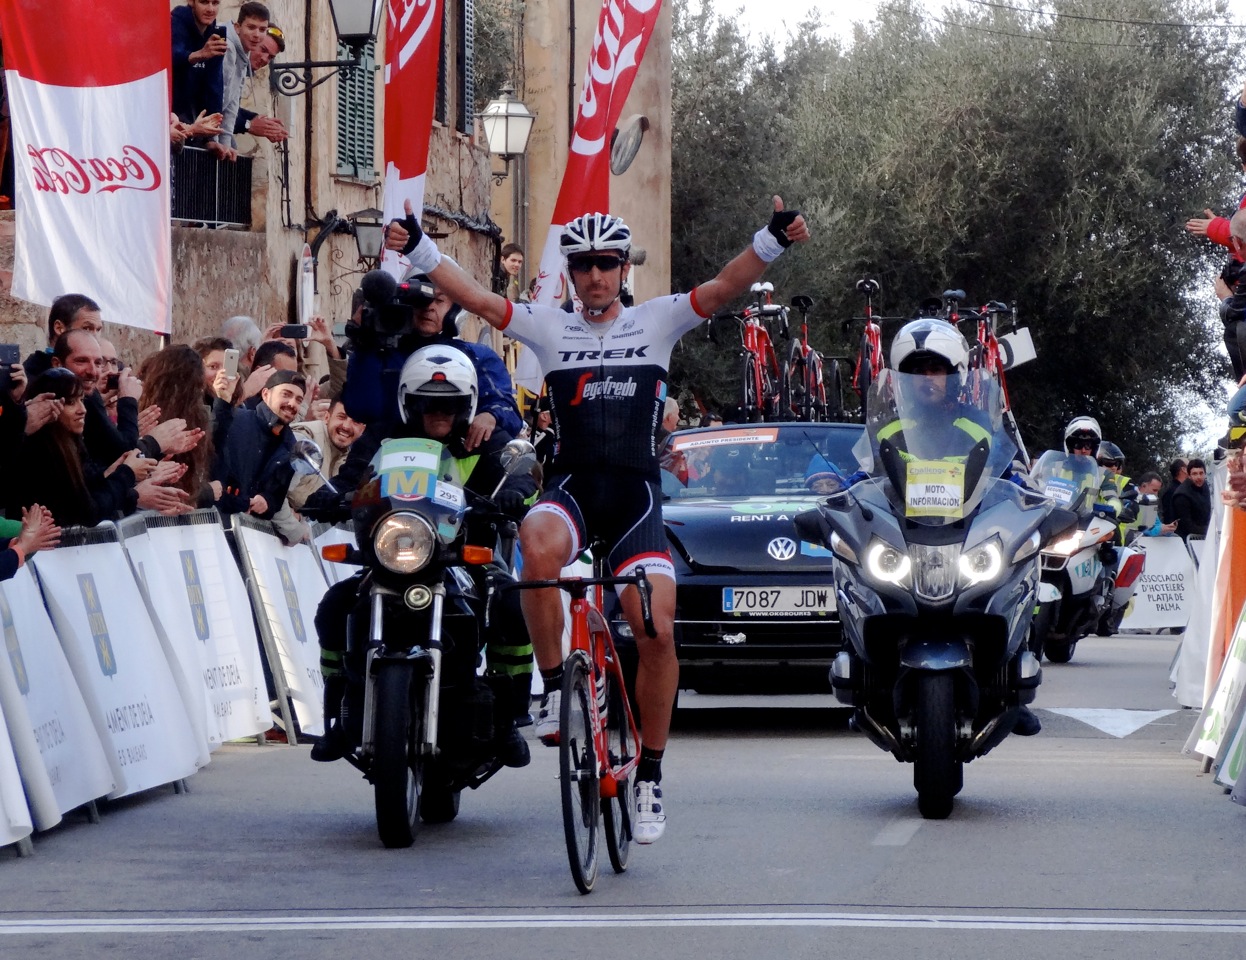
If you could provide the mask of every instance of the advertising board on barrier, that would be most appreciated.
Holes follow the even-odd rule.
[[[23,840],[33,832],[33,824],[21,785],[21,781],[3,715],[0,715],[0,846],[8,845]]]
[[[1194,596],[1194,563],[1184,541],[1178,537],[1143,537],[1134,542],[1145,552],[1145,567],[1138,580],[1131,607],[1120,625],[1123,630],[1143,630],[1184,627],[1188,624]]]
[[[264,525],[240,514],[233,517],[235,537],[249,572],[249,587],[257,617],[275,650],[299,727],[306,734],[319,737],[323,732],[323,682],[319,665],[319,646],[313,617],[328,585],[310,545],[304,543],[288,547]],[[277,668],[270,651],[270,667]]]
[[[62,814],[114,791],[116,784],[101,741],[45,609],[39,589],[28,565],[0,586],[0,622],[3,626],[5,655],[0,655],[0,698],[34,823],[38,830],[46,830],[59,823]]]
[[[1232,641],[1222,667],[1218,683],[1209,703],[1203,713],[1199,735],[1194,751],[1208,757],[1217,757],[1221,747],[1234,732],[1230,727],[1242,693],[1242,684],[1246,679],[1246,617],[1239,617]]]
[[[57,634],[107,753],[118,786],[109,797],[123,796],[184,778],[195,772],[201,750],[167,661],[114,528],[102,527],[63,537],[61,547],[39,553],[32,561]]]
[[[214,748],[225,741],[258,735],[273,725],[255,629],[245,585],[226,541],[216,510],[205,510],[179,517],[150,517],[138,521],[144,532],[132,535],[126,528],[124,546],[145,584],[155,617],[194,684],[194,697],[186,703],[199,709],[209,745]]]

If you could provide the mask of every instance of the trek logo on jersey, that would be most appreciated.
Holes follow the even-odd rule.
[[[617,348],[605,350],[565,351],[560,351],[561,360],[565,363],[598,360],[615,360],[630,359],[635,357],[647,359],[645,352],[649,345],[639,347]]]
[[[579,379],[575,395],[570,402],[570,406],[576,406],[587,400],[628,398],[636,395],[637,385],[635,380],[629,377],[626,381],[616,380],[612,377],[608,377],[604,380],[594,381],[592,373],[585,373]]]

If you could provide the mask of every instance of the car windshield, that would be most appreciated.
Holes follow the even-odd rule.
[[[844,479],[858,469],[852,449],[862,432],[860,425],[835,426],[793,423],[731,426],[675,433],[662,453],[662,482],[664,495],[671,499],[795,496],[825,496],[842,489]]]

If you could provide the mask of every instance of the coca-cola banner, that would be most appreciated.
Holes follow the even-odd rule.
[[[535,291],[536,303],[553,304],[563,299],[567,292],[563,276],[563,260],[558,246],[562,225],[586,212],[609,212],[609,167],[611,136],[620,117],[659,14],[661,0],[604,0],[583,84],[568,159],[542,256]]]
[[[404,202],[408,200],[417,218],[422,213],[425,183],[437,85],[437,71],[441,45],[443,0],[387,0],[386,48],[384,73],[385,91],[384,146],[385,172],[383,202],[385,222],[404,216]],[[407,259],[392,251],[385,251],[382,267],[400,278],[409,265]]]
[[[123,9],[82,0],[21,0],[0,3],[0,32],[3,38],[15,171],[16,235],[12,295],[45,306],[62,293],[84,293],[100,303],[104,320],[169,334],[171,275],[169,155],[169,73],[171,50],[169,7],[165,0],[128,0]]]

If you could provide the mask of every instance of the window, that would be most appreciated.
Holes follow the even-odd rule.
[[[374,180],[377,176],[375,168],[376,78],[377,72],[375,42],[371,42],[363,49],[360,66],[349,72],[338,75],[337,143],[336,174],[362,180]],[[352,56],[350,48],[339,43],[338,59],[347,59]]]
[[[445,0],[442,28],[441,56],[439,62],[434,116],[437,122],[448,126],[452,115],[455,130],[470,135],[474,129],[474,92],[475,0]]]

